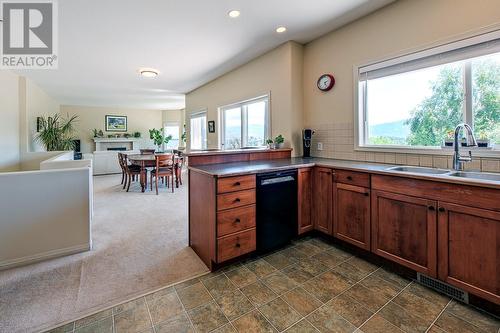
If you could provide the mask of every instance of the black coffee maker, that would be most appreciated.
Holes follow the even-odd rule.
[[[313,136],[314,132],[312,129],[304,129],[303,132],[303,157],[310,157],[310,153],[312,138],[312,134]]]

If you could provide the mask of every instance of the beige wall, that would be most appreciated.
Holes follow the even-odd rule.
[[[490,25],[500,24],[499,0],[401,0],[376,12],[312,42],[304,47],[304,98],[305,124],[317,130],[315,141],[323,141],[324,151],[317,151],[313,145],[313,155],[319,156],[393,163],[424,165],[444,167],[449,166],[450,156],[440,156],[366,152],[354,151],[354,128],[353,123],[355,108],[353,97],[353,66],[399,54],[472,33]],[[321,93],[316,87],[316,80],[322,73],[334,72],[337,82],[335,88],[328,93]],[[498,168],[498,161],[476,159],[470,167],[488,170]]]
[[[5,70],[0,70],[0,151],[0,172],[13,171],[19,170],[20,164],[19,120],[19,77],[15,74]]]
[[[222,106],[260,96],[270,93],[271,131],[272,137],[281,134],[285,137],[285,145],[294,148],[294,152],[300,154],[300,133],[303,120],[302,109],[302,46],[293,42],[289,42],[233,71],[224,75],[213,81],[187,94],[186,99],[186,126],[189,134],[189,114],[207,109],[207,121],[216,120],[216,133],[208,133],[208,148],[219,148],[219,128],[218,108]]]
[[[62,105],[61,112],[65,117],[66,114],[79,116],[76,125],[76,135],[81,141],[81,151],[84,153],[92,153],[95,149],[92,130],[95,128],[105,131],[105,115],[120,115],[127,116],[128,126],[128,133],[141,132],[142,136],[138,146],[142,148],[150,147],[154,149],[154,145],[149,138],[149,134],[148,130],[154,128],[161,128],[162,124],[162,111],[158,110],[135,109],[115,108],[88,107],[84,106],[74,106]],[[105,136],[114,132],[104,132]]]
[[[22,151],[31,152],[37,152],[45,150],[43,146],[35,140],[36,132],[36,119],[40,116],[47,116],[59,113],[60,109],[60,103],[48,95],[39,87],[35,83],[28,79],[25,79],[26,89],[26,106],[25,123],[27,143],[27,147]]]

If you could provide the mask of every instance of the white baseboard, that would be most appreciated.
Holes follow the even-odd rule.
[[[77,253],[91,250],[91,243],[87,243],[89,244],[78,245],[66,248],[53,250],[42,253],[24,257],[2,261],[0,261],[0,270],[3,270],[45,260]]]

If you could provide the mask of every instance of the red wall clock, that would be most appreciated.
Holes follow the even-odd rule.
[[[317,86],[320,90],[325,92],[331,90],[335,84],[335,79],[333,75],[329,74],[324,74],[320,76],[317,82]]]

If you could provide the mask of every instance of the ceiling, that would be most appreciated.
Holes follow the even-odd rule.
[[[145,0],[141,1],[121,0],[59,0],[59,70],[30,70],[18,72],[34,81],[50,95],[63,104],[77,105],[161,109],[183,109],[185,101],[184,94],[239,66],[289,40],[306,43],[330,31],[386,5],[395,0]],[[150,67],[160,70],[160,75],[154,79],[141,78],[137,72],[140,67]],[[241,10],[240,18],[232,19],[226,14],[233,9]],[[274,31],[281,24],[289,29],[283,34],[278,34]]]

